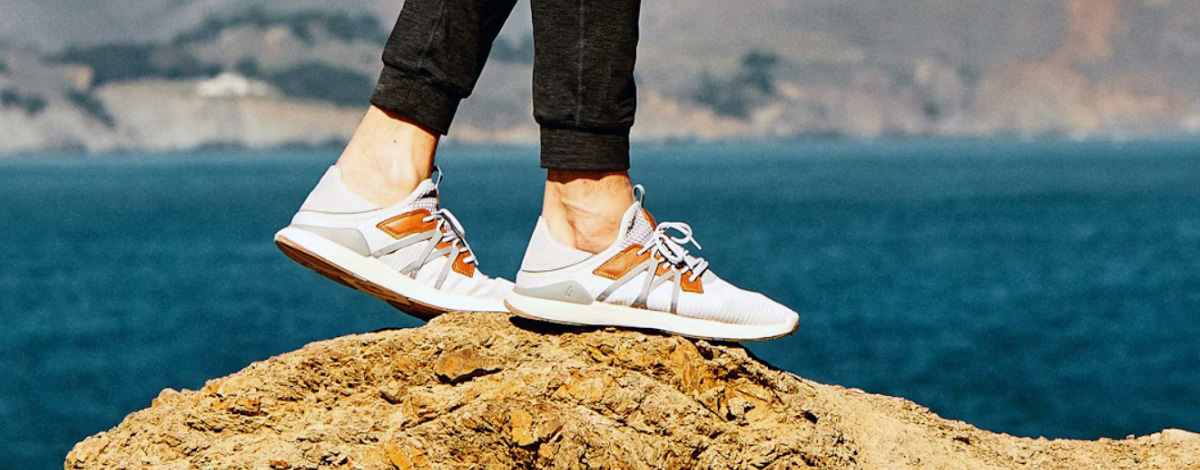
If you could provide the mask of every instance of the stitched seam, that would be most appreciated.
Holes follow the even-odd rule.
[[[585,30],[585,0],[579,0],[579,28],[577,78],[577,97],[576,110],[574,114],[576,126],[582,122],[583,98],[583,88],[584,57],[585,49],[584,45],[586,33]]]
[[[467,263],[462,261],[467,254],[463,251],[459,256],[452,260],[452,268],[454,271],[467,277],[472,277],[474,273],[474,268],[473,264]]]
[[[593,271],[593,274],[598,276],[607,278],[613,280],[619,279],[629,273],[632,269],[641,264],[641,262],[630,266],[629,268],[620,273],[614,275],[604,271],[606,266],[614,260],[622,257],[632,250],[641,248],[642,245],[634,244],[614,256]]]
[[[426,58],[429,54],[432,44],[445,17],[445,13],[447,6],[447,2],[443,1],[440,5],[438,16],[432,28],[428,39],[418,59],[416,67],[418,71],[423,68]],[[408,103],[413,91],[413,87],[409,87],[405,94],[403,102]]]
[[[408,92],[411,93],[412,86],[426,86],[434,89],[434,91],[439,92],[453,99],[460,99],[464,95],[465,91],[450,84],[448,78],[438,75],[433,71],[416,69],[400,64],[389,63],[385,61],[385,65],[393,70],[404,78],[417,83],[416,85],[411,85]],[[422,62],[417,65],[424,64]]]
[[[424,213],[424,218],[430,215],[428,211],[424,209],[418,209],[418,210],[407,212],[382,221],[376,227],[380,230],[396,239],[399,239],[412,234],[420,233],[432,230],[432,228],[428,229],[423,229],[420,227],[409,228],[403,231],[398,231],[388,226],[389,224],[402,219]]]

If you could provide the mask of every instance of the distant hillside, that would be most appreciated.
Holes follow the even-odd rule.
[[[752,5],[707,0],[644,4],[638,74],[642,105],[634,135],[643,139],[694,139],[740,137],[931,135],[1103,136],[1174,135],[1200,132],[1200,9],[1200,3],[1181,0],[923,0],[915,2],[817,0],[756,2]],[[305,145],[345,139],[363,109],[380,66],[378,57],[400,3],[369,0],[342,2],[335,11],[319,1],[274,2],[215,0],[114,0],[95,6],[74,0],[0,0],[0,8],[18,21],[0,21],[0,83],[0,151],[33,151],[50,148],[98,151],[118,148],[181,149],[204,145]],[[522,3],[500,39],[474,96],[466,102],[450,138],[463,141],[536,141],[529,90],[532,49],[527,7]]]
[[[263,0],[109,0],[99,1],[77,0],[0,0],[0,9],[6,18],[0,19],[0,42],[16,46],[28,46],[47,52],[55,52],[69,46],[156,41],[165,41],[209,18],[237,14],[248,9],[264,9],[272,13],[332,8],[330,2],[315,0],[289,0],[285,2],[274,2]],[[365,13],[391,18],[401,7],[403,0],[340,0],[334,7],[339,11],[353,14]]]

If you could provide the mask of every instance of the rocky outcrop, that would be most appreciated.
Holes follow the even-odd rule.
[[[526,322],[496,314],[458,313],[445,315],[418,329],[382,331],[313,343],[300,350],[254,364],[233,375],[211,381],[198,391],[164,390],[147,409],[129,415],[119,426],[78,443],[66,457],[65,468],[503,468],[526,467],[591,468],[986,468],[1195,468],[1200,465],[1200,435],[1174,430],[1126,440],[1075,441],[1020,438],[983,431],[962,422],[946,420],[909,401],[811,382],[756,360],[742,347],[631,331],[571,329]]]

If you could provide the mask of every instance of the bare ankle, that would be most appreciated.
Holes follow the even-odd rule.
[[[409,195],[422,181],[430,176],[439,135],[376,107],[371,106],[336,164],[342,173],[344,183],[356,194],[378,205],[387,206],[397,203]]]
[[[631,182],[626,171],[613,172],[573,171],[552,169],[548,171],[542,215],[546,221],[552,238],[559,243],[596,254],[609,247],[618,237],[621,219],[625,211],[633,202]]]

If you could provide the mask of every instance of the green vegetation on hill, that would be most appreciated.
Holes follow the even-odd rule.
[[[176,45],[184,45],[211,41],[228,29],[245,26],[250,26],[260,29],[276,26],[285,26],[297,37],[309,44],[314,43],[318,31],[345,42],[364,41],[383,43],[388,35],[377,17],[368,13],[357,14],[339,11],[310,10],[279,14],[269,14],[257,7],[238,14],[224,17],[210,17],[203,21],[198,27],[180,34],[170,42]]]
[[[296,97],[330,102],[341,105],[362,105],[366,103],[374,87],[374,81],[371,77],[356,71],[316,62],[297,65],[280,71],[267,74],[265,79],[278,88],[286,95]]]
[[[709,107],[719,114],[740,118],[745,118],[767,98],[775,95],[774,72],[781,59],[775,54],[755,50],[747,53],[742,57],[740,68],[730,77],[724,79],[715,77],[707,71],[701,73],[699,86],[692,98],[696,103]]]
[[[71,47],[55,59],[65,62],[82,64],[92,68],[94,73],[94,80],[98,85],[105,82],[140,78],[157,73],[151,59],[155,46],[144,44],[111,44],[87,47]]]
[[[490,52],[489,58],[495,61],[522,64],[532,64],[534,60],[534,45],[531,37],[526,37],[518,42],[502,38],[498,38],[494,43]]]
[[[35,116],[45,109],[47,103],[43,96],[32,94],[22,94],[15,89],[11,88],[6,88],[0,92],[0,107],[9,108],[17,108],[23,110],[27,115],[31,117]]]
[[[202,62],[193,54],[181,47],[146,44],[110,44],[81,48],[71,47],[54,59],[61,62],[82,64],[94,69],[94,84],[151,77],[171,79],[182,79],[209,76],[219,73],[221,69],[219,65]]]
[[[287,96],[330,102],[341,105],[364,105],[374,86],[373,78],[353,69],[316,61],[308,61],[276,70],[265,70],[256,57],[246,55],[231,66],[203,62],[194,51],[219,37],[222,32],[232,28],[247,27],[262,29],[279,26],[286,26],[292,34],[310,46],[323,37],[346,42],[361,41],[383,42],[388,35],[374,15],[330,11],[307,11],[270,15],[259,9],[252,9],[232,16],[208,18],[195,28],[180,34],[164,44],[146,44],[124,43],[69,48],[52,59],[58,62],[81,64],[93,68],[95,85],[113,82],[148,78],[181,79],[212,77],[224,71],[233,71],[247,77],[265,80],[278,88]],[[108,126],[112,119],[88,93],[74,93],[68,99]],[[522,55],[532,56],[532,44],[511,45],[502,41],[502,52],[514,60],[521,60]]]
[[[237,73],[249,78],[258,78],[262,76],[262,70],[260,64],[256,58],[247,56],[249,57],[244,57],[237,62],[234,68]]]
[[[105,107],[104,103],[89,93],[71,90],[66,93],[65,97],[73,104],[81,109],[90,116],[103,124],[110,129],[115,127],[115,120]]]

